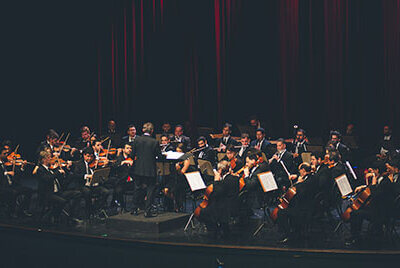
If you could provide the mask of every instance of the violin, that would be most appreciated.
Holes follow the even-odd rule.
[[[117,148],[111,148],[109,149],[103,149],[101,153],[98,155],[101,157],[106,157],[108,155],[113,155],[117,154],[118,150]]]
[[[67,161],[64,160],[58,157],[54,156],[53,156],[50,161],[50,169],[54,169],[52,170],[59,168],[67,167],[68,165]]]
[[[270,217],[275,223],[278,217],[278,212],[281,210],[287,209],[289,206],[290,202],[294,197],[297,193],[297,191],[296,187],[292,186],[279,198],[279,202],[280,202],[276,208],[271,212]]]

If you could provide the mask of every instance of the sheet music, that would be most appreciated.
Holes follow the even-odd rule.
[[[260,183],[262,187],[264,192],[267,192],[272,191],[278,189],[278,187],[273,175],[271,171],[267,172],[261,173],[257,175]]]
[[[165,155],[167,160],[176,160],[183,156],[185,154],[181,152],[168,151],[162,154]]]
[[[350,171],[350,172],[355,180],[357,180],[357,177],[352,167],[351,168],[351,163],[350,165],[349,161],[344,162],[346,163],[346,165]]]
[[[353,192],[350,184],[346,175],[344,174],[336,178],[335,179],[335,180],[337,184],[339,189],[342,196],[346,196],[349,194]]]
[[[200,172],[196,171],[197,172],[193,172],[185,173],[185,176],[192,191],[201,190],[201,189],[205,189],[206,187],[202,178]]]

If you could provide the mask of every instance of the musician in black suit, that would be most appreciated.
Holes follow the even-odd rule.
[[[134,163],[135,186],[134,197],[134,207],[133,214],[137,214],[137,211],[142,200],[144,198],[143,191],[146,190],[145,211],[145,217],[151,217],[156,215],[151,210],[155,193],[156,183],[156,158],[161,155],[159,144],[156,139],[151,136],[154,130],[154,127],[152,123],[145,123],[143,126],[143,136],[137,137],[133,144],[132,150],[133,159],[137,158]]]
[[[216,153],[214,149],[209,146],[205,137],[203,136],[202,136],[197,139],[198,149],[197,147],[198,151],[195,154],[195,159],[198,160],[205,160],[210,162],[213,167],[215,167],[217,159],[216,158]]]
[[[205,223],[208,232],[219,238],[220,234],[224,238],[230,235],[229,224],[230,217],[239,209],[238,201],[240,186],[239,181],[239,177],[230,174],[230,165],[228,161],[223,160],[218,163],[213,184],[213,190],[209,197],[209,202],[208,206],[200,211],[199,220]]]
[[[0,198],[7,204],[8,208],[7,214],[11,217],[15,212],[17,203],[16,201],[19,196],[23,196],[23,202],[20,204],[18,214],[21,216],[31,216],[31,213],[29,212],[29,208],[31,197],[33,193],[33,190],[20,184],[18,180],[18,175],[16,170],[8,170],[6,166],[8,149],[3,147],[2,146],[0,153]]]
[[[240,143],[241,141],[241,146],[238,150],[238,153],[236,157],[242,161],[243,162],[247,161],[246,160],[246,157],[248,152],[250,148],[250,139],[249,134],[245,133],[242,133]]]
[[[381,159],[387,159],[389,155],[391,155],[398,147],[398,141],[392,133],[392,129],[389,125],[385,125],[383,129],[383,131],[382,135],[378,141],[377,145],[377,156]]]
[[[282,234],[283,232],[284,238],[279,242],[286,243],[293,239],[297,239],[301,237],[302,233],[302,226],[309,221],[313,213],[313,207],[314,197],[318,190],[318,178],[311,173],[311,166],[307,163],[302,163],[299,167],[299,176],[293,174],[291,179],[298,181],[293,186],[296,192],[293,198],[290,200],[288,208],[279,210],[277,219],[276,221]]]
[[[39,199],[42,203],[42,205],[47,204],[52,208],[51,213],[55,218],[59,218],[62,211],[67,211],[66,205],[67,206],[71,200],[72,204],[70,212],[65,213],[70,219],[76,222],[76,218],[72,218],[72,212],[77,205],[81,196],[80,191],[74,190],[64,190],[65,181],[65,171],[61,168],[50,169],[51,154],[47,151],[42,151],[39,155],[39,163],[36,175],[38,182],[38,193]]]
[[[88,126],[82,126],[80,129],[80,136],[75,142],[75,146],[73,146],[79,150],[82,150],[87,147],[90,147],[91,145],[91,138],[94,137],[95,139],[95,134],[91,132]]]
[[[358,243],[361,236],[361,229],[363,220],[366,219],[370,221],[371,226],[370,231],[371,237],[375,238],[383,235],[383,224],[388,221],[394,210],[394,201],[397,196],[395,191],[393,175],[390,171],[386,173],[387,169],[384,163],[380,161],[376,161],[370,167],[366,175],[366,179],[371,181],[369,186],[371,193],[369,200],[369,204],[364,206],[357,210],[352,211],[350,215],[351,231],[351,237],[346,243],[346,245],[350,246]],[[367,188],[367,185],[361,185],[355,189],[355,193],[361,192]],[[399,166],[399,164],[392,163],[393,166]]]
[[[350,150],[346,145],[341,142],[342,137],[340,132],[334,130],[330,132],[330,140],[327,145],[327,147],[331,147],[339,151],[341,158],[341,160],[345,162],[346,161],[350,160],[351,154]]]
[[[113,200],[116,200],[120,204],[123,209],[126,209],[126,205],[123,196],[124,193],[129,190],[134,190],[133,174],[132,166],[134,161],[130,157],[132,153],[132,146],[128,143],[126,143],[123,148],[122,153],[117,157],[116,162],[114,166],[116,179],[116,185],[114,191],[114,196]]]
[[[262,128],[258,128],[256,131],[256,139],[252,141],[250,145],[251,147],[261,151],[261,152],[265,154],[267,158],[273,157],[271,156],[274,154],[272,154],[270,142],[266,140],[265,130]]]
[[[132,124],[131,123],[128,127],[127,132],[127,136],[124,136],[122,139],[122,144],[124,144],[129,143],[132,147],[133,145],[133,143],[137,136],[136,133],[137,135],[136,127]]]
[[[237,156],[237,152],[238,150],[232,145],[228,145],[226,149],[226,155],[223,160],[227,160],[231,165],[231,169],[233,173],[235,173],[241,169],[244,165],[245,163],[240,159],[235,156]]]
[[[291,145],[291,152],[293,153],[294,161],[296,165],[297,166],[301,164],[303,162],[301,157],[302,153],[307,152],[307,146],[308,144],[307,139],[305,134],[305,130],[301,129],[298,129],[296,132],[296,137],[293,141]]]
[[[186,149],[184,150],[189,151],[191,148],[191,142],[190,138],[184,135],[183,134],[183,126],[181,125],[177,125],[175,126],[174,135],[171,140],[173,142],[176,144],[183,143]]]
[[[268,163],[263,160],[262,156],[260,151],[252,151],[247,154],[246,160],[246,164],[244,170],[244,174],[246,197],[246,201],[247,207],[252,209],[253,211],[260,208],[262,204],[262,197],[263,191],[258,178],[258,174],[269,171],[270,167]]]
[[[277,146],[277,153],[273,155],[273,157],[269,159],[269,163],[271,166],[272,171],[275,177],[277,183],[279,187],[289,186],[290,182],[289,180],[288,173],[290,174],[295,173],[295,171],[292,153],[286,150],[286,145],[283,139],[278,139]]]
[[[231,137],[232,129],[232,125],[229,123],[225,123],[222,129],[222,137],[214,140],[214,147],[219,147],[218,152],[226,152],[226,146],[231,145],[235,146],[239,146],[241,144]]]
[[[85,200],[86,210],[86,216],[89,217],[93,209],[92,200],[92,195],[98,195],[98,200],[100,208],[105,208],[107,199],[111,191],[99,184],[101,183],[90,184],[93,177],[94,170],[90,166],[93,161],[95,161],[94,156],[94,152],[92,147],[88,147],[83,150],[83,157],[80,161],[76,163],[74,167],[72,176],[75,181],[77,186],[76,189],[79,189],[83,196]]]
[[[110,147],[113,148],[119,148],[122,144],[122,139],[121,135],[117,130],[117,126],[115,121],[113,120],[109,120],[107,124],[107,127],[106,134],[101,137],[101,140],[106,140],[104,139],[109,138],[111,141]]]
[[[165,153],[169,151],[174,151],[175,149],[173,145],[171,144],[169,135],[167,134],[162,134],[160,139],[161,139],[160,145],[161,149],[161,153]]]

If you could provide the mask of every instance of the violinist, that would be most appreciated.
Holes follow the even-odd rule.
[[[262,156],[260,151],[254,151],[256,152],[251,152],[247,155],[246,160],[246,164],[244,170],[244,179],[246,186],[245,185],[246,197],[246,203],[249,208],[253,210],[254,214],[261,206],[263,192],[257,176],[259,174],[270,170],[268,162],[263,161]]]
[[[87,147],[90,147],[92,144],[92,138],[95,138],[95,134],[91,132],[88,126],[82,126],[80,130],[80,136],[75,143],[75,148],[79,149],[77,150],[82,150]]]
[[[33,193],[33,190],[27,187],[21,185],[18,179],[18,171],[17,171],[11,167],[9,171],[6,166],[8,149],[3,147],[0,150],[0,191],[5,200],[5,201],[8,206],[8,210],[7,212],[9,216],[13,216],[16,211],[17,201],[16,203],[18,197],[21,196],[23,197],[23,201],[19,206],[17,212],[18,216],[31,216],[31,213],[29,212],[29,208],[31,197]]]
[[[101,161],[103,162],[102,166],[108,166],[106,165],[110,162],[109,161],[107,154],[107,151],[105,151],[100,140],[93,141],[92,149],[93,147],[94,156],[96,161]]]
[[[125,199],[124,201],[123,194],[127,191],[134,190],[134,185],[132,172],[133,160],[130,156],[131,156],[132,152],[132,146],[128,143],[126,143],[123,148],[122,154],[119,155],[116,160],[115,167],[116,184],[115,186],[113,200],[115,200],[117,205],[120,205],[122,209],[126,209]]]
[[[78,222],[77,218],[72,218],[71,213],[78,204],[80,199],[81,195],[80,191],[74,190],[64,190],[64,182],[66,178],[64,169],[58,168],[50,169],[51,163],[51,154],[47,151],[43,151],[39,153],[39,164],[36,176],[38,180],[38,192],[39,198],[43,203],[51,206],[51,215],[57,219],[61,216],[61,212],[64,210],[71,221]],[[69,213],[67,207],[71,200],[72,204],[70,208]]]
[[[211,193],[208,197],[208,205],[200,211],[199,220],[205,223],[208,232],[212,234],[217,238],[221,237],[226,238],[230,235],[229,222],[232,214],[234,214],[238,208],[239,204],[239,200],[238,199],[240,187],[239,182],[239,177],[235,176],[230,173],[230,162],[223,160],[217,164],[217,171],[214,172],[215,174]]]
[[[309,220],[313,212],[313,207],[314,197],[318,188],[318,180],[315,176],[311,174],[311,166],[307,163],[301,163],[298,168],[299,176],[295,175],[293,176],[297,178],[297,182],[292,186],[296,194],[294,196],[290,201],[287,208],[281,209],[278,211],[276,223],[278,224],[279,230],[283,233],[284,237],[279,243],[287,243],[291,240],[299,239],[301,235],[302,226]]]
[[[50,149],[52,153],[55,151],[55,148],[57,145],[59,137],[58,133],[55,130],[51,129],[47,132],[46,137],[46,139],[40,143],[40,144],[36,152],[37,152],[37,156],[42,150],[43,152],[46,148],[50,148]]]
[[[283,139],[278,139],[277,145],[277,152],[269,159],[269,163],[271,166],[272,171],[275,177],[277,183],[279,187],[289,186],[290,182],[288,173],[291,174],[295,172],[292,172],[294,168],[293,156],[292,153],[286,150],[286,145]]]
[[[122,138],[120,134],[117,130],[117,125],[115,121],[113,120],[109,120],[107,124],[107,128],[105,136],[104,134],[101,139],[104,140],[108,137],[111,141],[111,147],[118,148],[121,146],[121,140]]]
[[[229,123],[225,123],[222,129],[222,137],[220,138],[215,139],[214,144],[215,147],[218,147],[218,152],[226,152],[226,147],[229,145],[239,146],[241,144],[231,137],[232,129],[232,125]]]
[[[232,172],[235,173],[241,169],[244,165],[243,161],[240,159],[236,157],[237,153],[237,149],[232,145],[228,145],[226,149],[226,160],[230,163],[231,169]]]
[[[320,152],[313,152],[312,151],[310,160],[311,162],[311,171],[313,174],[317,174],[321,168],[323,164],[322,162],[324,157],[323,158],[323,154]]]
[[[251,142],[250,146],[258,150],[259,150],[265,154],[267,158],[270,158],[272,155],[269,141],[267,141],[265,137],[266,137],[265,131],[263,128],[259,128],[257,129],[256,130],[256,139]]]
[[[394,200],[396,197],[393,178],[390,168],[389,170],[382,161],[375,161],[368,170],[369,171],[366,175],[367,179],[371,179],[371,185],[363,185],[356,188],[355,193],[359,193],[363,191],[368,187],[370,190],[370,197],[364,206],[357,210],[353,210],[350,215],[351,233],[351,237],[346,243],[347,246],[351,246],[360,242],[361,234],[361,229],[363,220],[366,219],[370,221],[372,227],[370,229],[374,237],[383,235],[383,224],[388,221],[389,217],[394,213]],[[388,165],[399,168],[400,163],[396,160]]]
[[[133,143],[137,136],[136,134],[137,134],[136,128],[133,124],[129,124],[127,130],[127,136],[122,137],[122,144],[124,144],[129,143],[132,147],[133,145]]]
[[[73,172],[73,177],[77,183],[77,187],[81,192],[85,200],[86,210],[86,216],[89,217],[91,213],[93,208],[92,203],[92,197],[94,194],[99,196],[99,204],[101,208],[105,208],[107,198],[111,191],[97,183],[93,184],[92,185],[91,181],[93,177],[95,162],[94,152],[92,147],[88,147],[83,150],[83,157],[80,161],[76,163]]]

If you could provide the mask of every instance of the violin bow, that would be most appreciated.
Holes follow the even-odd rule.
[[[111,141],[110,139],[108,145],[107,150],[106,159],[108,159],[109,152],[111,143]]]
[[[63,132],[57,141],[58,142],[60,142],[64,135],[64,132]]]
[[[100,142],[103,143],[109,139],[111,138],[109,136],[107,137]],[[111,140],[110,139],[110,141],[111,141]]]
[[[60,155],[61,153],[69,138],[70,134],[69,132],[68,135],[67,135],[65,140],[63,144],[60,149]]]

